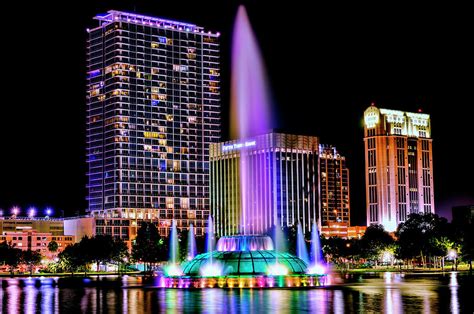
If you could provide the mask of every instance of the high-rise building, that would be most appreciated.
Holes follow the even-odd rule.
[[[319,168],[320,180],[321,224],[323,226],[331,222],[342,222],[350,225],[350,200],[349,177],[349,170],[346,166],[345,156],[341,156],[334,146],[327,145],[319,145]]]
[[[204,223],[209,213],[209,144],[220,140],[220,90],[218,33],[204,32],[203,28],[196,25],[117,11],[95,16],[99,26],[88,30],[89,38],[87,44],[87,117],[88,211],[95,216],[111,217],[155,221],[162,235],[168,233],[172,220],[176,219],[178,228],[186,228],[193,222],[198,234],[203,234]]]
[[[216,224],[216,233],[221,236],[240,233],[247,234],[257,234],[265,232],[278,223],[282,226],[290,226],[302,223],[304,233],[311,230],[312,223],[318,219],[318,183],[319,179],[318,168],[318,161],[319,141],[317,137],[285,134],[273,132],[267,134],[256,136],[250,139],[243,139],[215,144],[211,144],[211,208],[213,217]],[[245,170],[241,171],[242,166]]]
[[[366,182],[367,224],[377,223],[381,224],[389,231],[394,231],[400,223],[405,221],[410,213],[434,213],[432,145],[430,115],[422,113],[414,113],[378,108],[373,104],[364,112],[364,130]]]

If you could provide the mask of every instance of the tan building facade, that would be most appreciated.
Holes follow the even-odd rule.
[[[410,213],[434,213],[433,169],[431,123],[429,114],[408,112],[379,108],[372,104],[364,113],[364,133],[367,213],[367,225],[376,223],[384,226],[387,231],[395,231],[399,223],[405,221]]]

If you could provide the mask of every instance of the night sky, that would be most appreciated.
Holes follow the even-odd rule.
[[[362,114],[372,101],[379,107],[412,111],[420,109],[431,115],[433,132],[435,199],[438,213],[449,218],[451,205],[474,204],[474,161],[469,149],[473,142],[472,116],[469,112],[473,104],[473,57],[471,19],[466,8],[444,6],[406,7],[342,6],[326,7],[295,1],[278,4],[274,1],[246,1],[246,7],[264,55],[273,93],[277,120],[274,126],[289,132],[320,136],[321,142],[335,145],[347,158],[351,173],[351,200],[353,224],[365,224],[365,194]],[[48,205],[67,215],[82,213],[86,207],[85,118],[85,87],[86,28],[98,25],[91,19],[94,15],[115,9],[190,22],[221,33],[223,100],[223,139],[227,140],[228,128],[230,41],[234,17],[240,1],[154,1],[131,2],[77,1],[60,7],[48,1],[27,5],[21,2],[3,10],[12,14],[2,20],[3,92],[0,127],[1,144],[0,163],[1,171],[0,208],[8,209],[15,205],[25,208],[33,205],[41,209]]]

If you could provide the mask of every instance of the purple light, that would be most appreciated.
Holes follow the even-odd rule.
[[[51,208],[47,208],[46,211],[46,215],[49,216],[52,214],[52,209]]]
[[[30,218],[34,217],[36,213],[36,209],[34,207],[30,207],[28,211],[28,215]]]
[[[15,214],[15,216],[19,214],[20,210],[20,208],[16,206],[14,207],[13,207],[11,211],[14,216]]]
[[[244,7],[240,5],[233,31],[232,53],[231,104],[231,137],[243,140],[259,134],[263,134],[271,130],[271,104],[266,72],[260,50]],[[252,191],[256,185],[254,178],[266,177],[263,173],[256,173],[250,174],[249,166],[251,162],[247,154],[241,154],[240,163],[240,176],[242,213],[241,218],[241,234],[258,234],[266,231],[261,222],[269,218],[264,216],[265,210],[257,205],[257,208],[249,205],[255,202]],[[269,187],[263,184],[264,195],[267,195]]]
[[[220,36],[221,35],[220,32],[216,32],[218,33],[215,35]]]

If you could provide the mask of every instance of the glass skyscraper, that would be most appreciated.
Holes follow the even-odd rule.
[[[129,218],[135,226],[139,220],[155,221],[163,235],[167,233],[174,218],[179,228],[187,228],[193,222],[198,234],[203,234],[205,222],[209,214],[209,144],[220,141],[220,118],[219,33],[204,32],[203,28],[195,25],[146,16],[110,10],[107,14],[95,16],[100,26],[88,30],[89,34],[87,45],[87,120],[88,210],[93,216]]]

